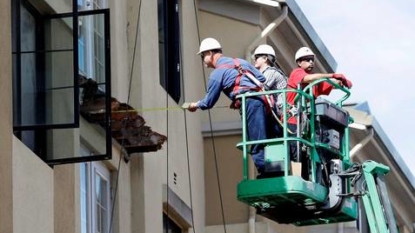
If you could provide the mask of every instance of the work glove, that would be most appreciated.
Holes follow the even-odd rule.
[[[342,80],[343,85],[349,89],[353,86],[352,82],[350,80],[346,79],[344,80]]]
[[[342,80],[342,81],[346,79],[346,78],[343,74],[339,74],[335,73],[333,75],[332,73],[332,78],[339,79],[337,80]]]
[[[234,101],[230,104],[229,108],[231,109],[235,109],[234,110],[240,109],[241,105],[241,101],[239,99]]]
[[[341,81],[343,85],[344,86],[350,89],[352,86],[353,85],[351,81],[346,78],[343,74],[336,74],[336,73],[332,75],[332,79],[333,78],[340,80],[341,80]]]

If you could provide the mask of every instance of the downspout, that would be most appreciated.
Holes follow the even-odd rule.
[[[282,10],[281,15],[280,15],[272,22],[259,34],[257,38],[254,39],[252,43],[248,46],[245,52],[245,58],[248,62],[251,58],[251,53],[261,40],[271,33],[277,26],[287,18],[288,12],[288,6],[284,4],[282,8]]]
[[[371,139],[372,141],[373,135],[374,137],[374,132],[373,128],[370,128],[369,134],[362,140],[351,149],[349,155],[350,153],[350,158],[353,158],[357,152],[361,150]]]
[[[248,62],[251,58],[251,51],[258,45],[259,41],[260,41],[268,35],[282,22],[287,18],[288,12],[288,6],[284,5],[283,5],[282,9],[282,13],[261,32],[253,41],[247,48],[245,52],[246,59]],[[255,208],[250,206],[249,209],[248,230],[249,233],[256,233],[255,228],[256,210]],[[249,179],[254,179],[254,171],[255,169],[253,163],[251,163],[253,162],[249,163]]]

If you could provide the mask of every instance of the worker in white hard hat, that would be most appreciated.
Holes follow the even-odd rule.
[[[262,72],[266,79],[264,85],[266,90],[284,90],[287,86],[287,77],[285,73],[276,65],[276,57],[274,49],[270,45],[262,44],[257,47],[254,52],[253,56],[254,62],[254,66]],[[274,94],[274,100],[276,101],[276,105],[275,109],[279,115],[278,111],[282,105],[282,95],[278,94]]]
[[[296,52],[295,57],[295,61],[299,67],[292,71],[289,77],[288,82],[288,88],[297,89],[298,84],[301,84],[301,88],[303,89],[310,83],[316,80],[324,78],[330,78],[333,82],[351,89],[352,83],[348,80],[347,80],[343,74],[331,73],[313,73],[315,62],[315,55],[311,49],[307,47],[302,47]],[[327,82],[323,82],[314,89],[314,96],[316,97],[320,95],[328,95],[334,87]],[[291,92],[287,94],[287,101],[289,104],[293,104],[296,94],[295,92]],[[295,118],[288,121],[295,123]]]
[[[233,58],[227,57],[222,54],[222,48],[219,42],[213,38],[206,38],[201,42],[199,52],[196,54],[200,55],[205,65],[210,68],[214,69],[210,75],[208,83],[207,92],[204,98],[196,102],[189,103],[188,111],[194,112],[198,109],[204,110],[212,108],[219,98],[221,91],[232,101],[231,108],[239,108],[240,102],[236,97],[238,94],[242,94],[248,92],[255,92],[260,90],[257,84],[266,81],[262,73],[247,61],[239,58]],[[267,139],[268,135],[267,118],[271,116],[267,112],[267,105],[263,99],[259,96],[246,98],[246,117],[248,136],[250,141]],[[259,173],[263,172],[265,163],[264,158],[264,144],[257,144],[250,147],[250,153]]]
[[[292,71],[289,77],[288,82],[288,89],[297,89],[298,85],[300,84],[302,90],[310,83],[319,79],[326,78],[330,78],[331,81],[345,87],[350,88],[352,87],[352,83],[342,74],[332,73],[313,73],[315,62],[315,55],[311,49],[307,47],[302,47],[296,52],[295,57],[295,61],[299,67]],[[322,82],[314,87],[313,92],[315,98],[321,95],[328,95],[332,91],[333,87],[330,83],[326,82]],[[295,92],[287,92],[287,102],[290,108],[290,112],[296,112],[294,103],[297,93]],[[287,121],[288,127],[292,132],[296,132],[297,124],[297,119],[295,115],[296,114],[292,114]],[[291,147],[291,155],[295,157],[290,159],[297,160],[296,156],[297,152],[294,143],[290,143]]]

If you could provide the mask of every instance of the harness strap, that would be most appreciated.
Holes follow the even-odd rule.
[[[240,90],[251,90],[256,92],[263,91],[264,91],[264,87],[262,83],[248,70],[243,69],[238,59],[234,57],[233,62],[234,60],[234,65],[223,64],[215,68],[222,68],[237,69],[238,73],[238,74],[235,80],[234,87],[232,92],[235,96],[239,94]],[[278,123],[283,127],[283,126],[282,122],[274,111],[273,112],[272,106],[275,106],[275,101],[273,95],[262,95],[262,98],[265,104],[267,111],[268,114],[271,113]],[[245,75],[258,87],[252,88],[254,87],[241,87],[240,84],[241,79],[243,75]],[[241,104],[240,100],[235,99],[232,103],[230,107],[235,109],[239,109],[241,105]],[[288,129],[287,129],[289,133],[293,133]]]
[[[235,80],[233,91],[234,95],[236,96],[238,94],[240,87],[240,82],[243,75],[242,69],[240,64],[238,60],[238,59],[235,58],[233,59],[235,68],[238,70],[238,74]]]
[[[221,65],[215,68],[222,68],[235,69],[238,71],[238,75],[236,77],[232,91],[232,92],[235,96],[242,93],[239,91],[244,90],[261,91],[262,89],[262,85],[248,70],[244,70],[240,64],[239,59],[235,58],[233,59],[234,63],[233,65],[225,64]],[[244,87],[240,86],[241,80],[244,74],[245,75],[258,87]],[[251,74],[252,78],[250,77],[247,75]],[[252,80],[253,77],[253,79],[257,81]]]
[[[255,91],[265,91],[264,88],[263,84],[248,70],[246,70],[242,69],[242,67],[237,59],[234,59],[235,64],[238,68],[238,72],[247,76],[257,87]],[[275,102],[273,95],[262,95],[261,99],[262,98],[266,106],[268,114],[272,112],[272,106],[274,106]]]
[[[237,69],[238,73],[238,74],[235,80],[234,86],[232,92],[235,96],[241,93],[241,91],[245,90],[249,91],[249,90],[257,92],[261,91],[265,91],[263,85],[249,70],[243,69],[238,59],[234,57],[233,62],[234,60],[234,66],[226,64],[218,66],[217,68],[228,68]],[[272,95],[263,95],[262,98],[267,108],[267,113],[273,112],[272,111],[272,106],[274,106],[275,101]],[[241,87],[240,85],[243,75],[245,75],[258,87]],[[239,108],[240,106],[240,102],[239,100],[235,100],[231,105],[235,108]]]

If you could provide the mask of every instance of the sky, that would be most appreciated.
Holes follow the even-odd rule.
[[[337,62],[337,73],[342,73],[353,82],[352,94],[347,102],[359,102],[367,101],[371,111],[382,128],[411,171],[415,175],[415,84],[415,56],[415,15],[413,11],[415,7],[415,0],[369,0],[353,1],[331,0],[296,0],[297,3],[323,42]]]

